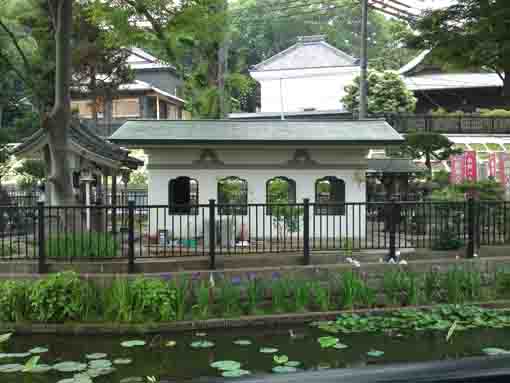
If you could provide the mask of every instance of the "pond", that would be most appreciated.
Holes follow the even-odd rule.
[[[340,341],[349,347],[338,347],[322,348],[317,339],[328,335],[316,328],[306,327],[264,328],[216,330],[205,333],[190,332],[143,337],[111,336],[47,336],[43,335],[23,336],[13,335],[9,341],[0,345],[0,365],[25,363],[31,356],[6,357],[4,353],[24,353],[36,347],[47,348],[46,352],[41,353],[40,363],[52,365],[68,361],[87,363],[92,362],[86,356],[97,358],[96,367],[104,368],[117,359],[132,359],[131,364],[113,364],[116,370],[106,375],[93,378],[94,383],[127,382],[136,382],[147,376],[155,376],[165,379],[179,381],[201,377],[221,377],[221,369],[209,366],[214,362],[227,360],[241,363],[241,369],[248,370],[254,375],[272,374],[273,368],[279,364],[273,359],[279,359],[281,370],[294,370],[284,367],[294,366],[299,363],[286,364],[286,359],[300,363],[298,369],[311,370],[330,368],[360,367],[372,364],[395,363],[451,359],[483,355],[482,349],[490,347],[510,349],[510,340],[505,329],[483,329],[455,332],[448,343],[445,339],[445,332],[423,332],[405,336],[397,333],[379,334],[338,334]],[[55,383],[65,379],[63,383],[81,383],[87,380],[72,379],[75,372],[60,372],[52,370],[45,372],[0,372],[0,382],[5,383]],[[124,347],[120,344],[127,340],[144,340],[147,344],[131,347]],[[271,348],[279,349],[274,353],[262,353],[261,348]],[[192,342],[202,347],[214,342],[213,347],[195,348],[191,347]],[[368,355],[369,351],[381,351],[385,353],[372,352]],[[138,379],[126,379],[130,377],[141,377]],[[89,355],[100,353],[108,355]]]

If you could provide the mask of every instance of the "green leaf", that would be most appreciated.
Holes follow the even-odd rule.
[[[209,341],[195,341],[190,344],[190,346],[193,348],[199,349],[202,348],[210,348],[214,346],[215,345],[213,342]]]
[[[273,361],[277,364],[278,364],[282,365],[287,363],[289,360],[288,356],[286,355],[274,355],[273,357]]]
[[[334,347],[339,341],[339,339],[334,337],[328,336],[324,336],[326,337],[322,337],[318,338],[318,341],[322,349],[323,348],[327,348]]]
[[[103,359],[107,357],[107,354],[105,353],[92,353],[94,354],[89,354],[85,355],[86,358],[90,360],[101,359]]]
[[[8,364],[4,365],[0,365],[0,373],[8,373],[19,372],[23,370],[24,366],[20,364]]]
[[[128,341],[123,341],[121,344],[122,347],[127,347],[127,348],[144,346],[146,343],[145,341],[141,340],[132,340]]]
[[[277,348],[267,347],[262,347],[264,348],[260,348],[259,351],[260,353],[271,354],[278,352],[278,350]]]
[[[233,343],[237,345],[244,346],[250,345],[253,343],[249,340],[243,339],[238,339],[240,340],[235,340]]]
[[[62,362],[58,363],[53,366],[54,369],[60,372],[76,372],[83,371],[87,369],[87,365],[88,364],[71,361],[65,361],[67,362]]]
[[[379,350],[372,350],[368,352],[367,351],[367,355],[371,357],[380,357],[384,355],[384,352]]]
[[[32,357],[26,362],[22,371],[24,372],[28,372],[34,369],[38,363],[40,356],[38,355]]]
[[[211,367],[224,371],[238,370],[241,366],[241,363],[235,361],[229,360],[225,360],[221,361],[217,361],[210,364]]]
[[[483,351],[486,355],[493,356],[498,355],[509,354],[510,352],[510,351],[504,349],[492,347],[488,347],[490,348],[486,348],[482,349],[482,353]]]
[[[29,350],[29,353],[34,354],[39,354],[48,352],[48,348],[40,347],[36,347]]]
[[[237,369],[238,370],[233,370],[223,371],[221,375],[224,377],[229,378],[235,378],[251,374],[251,372],[247,370]]]
[[[3,343],[8,341],[11,337],[13,333],[8,333],[0,335],[0,343]]]
[[[297,372],[297,368],[296,367],[281,365],[271,368],[274,373],[292,373]]]
[[[297,361],[287,361],[289,362],[285,363],[285,366],[292,367],[297,367],[301,365],[301,362]]]
[[[113,364],[120,365],[125,365],[130,364],[132,363],[132,359],[126,358],[118,358],[113,361]]]

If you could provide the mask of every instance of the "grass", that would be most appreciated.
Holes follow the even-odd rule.
[[[112,234],[107,233],[89,232],[88,233],[80,232],[78,233],[71,233],[49,236],[46,241],[46,254],[48,257],[67,258],[112,258],[118,256],[120,248],[119,244]]]

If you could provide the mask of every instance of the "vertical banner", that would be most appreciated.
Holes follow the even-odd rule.
[[[506,153],[498,153],[499,161],[498,166],[499,164],[499,181],[504,188],[507,194],[509,194],[510,190],[510,155]]]
[[[497,154],[495,153],[490,153],[489,156],[489,163],[488,161],[489,168],[489,172],[488,176],[494,178],[496,178],[497,172]]]
[[[465,172],[464,177],[466,181],[471,182],[476,182],[477,180],[477,168],[476,151],[467,151],[464,153],[465,163]]]
[[[464,181],[465,165],[464,167],[465,162],[463,154],[461,155],[451,156],[450,159],[451,168],[450,175],[450,184],[459,184],[463,182]]]

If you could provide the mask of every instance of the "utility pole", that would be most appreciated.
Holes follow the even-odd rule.
[[[359,120],[367,118],[367,114],[368,102],[367,97],[368,89],[367,78],[368,56],[368,0],[361,0],[362,9],[361,28],[361,40],[360,75],[360,88],[359,111]]]

